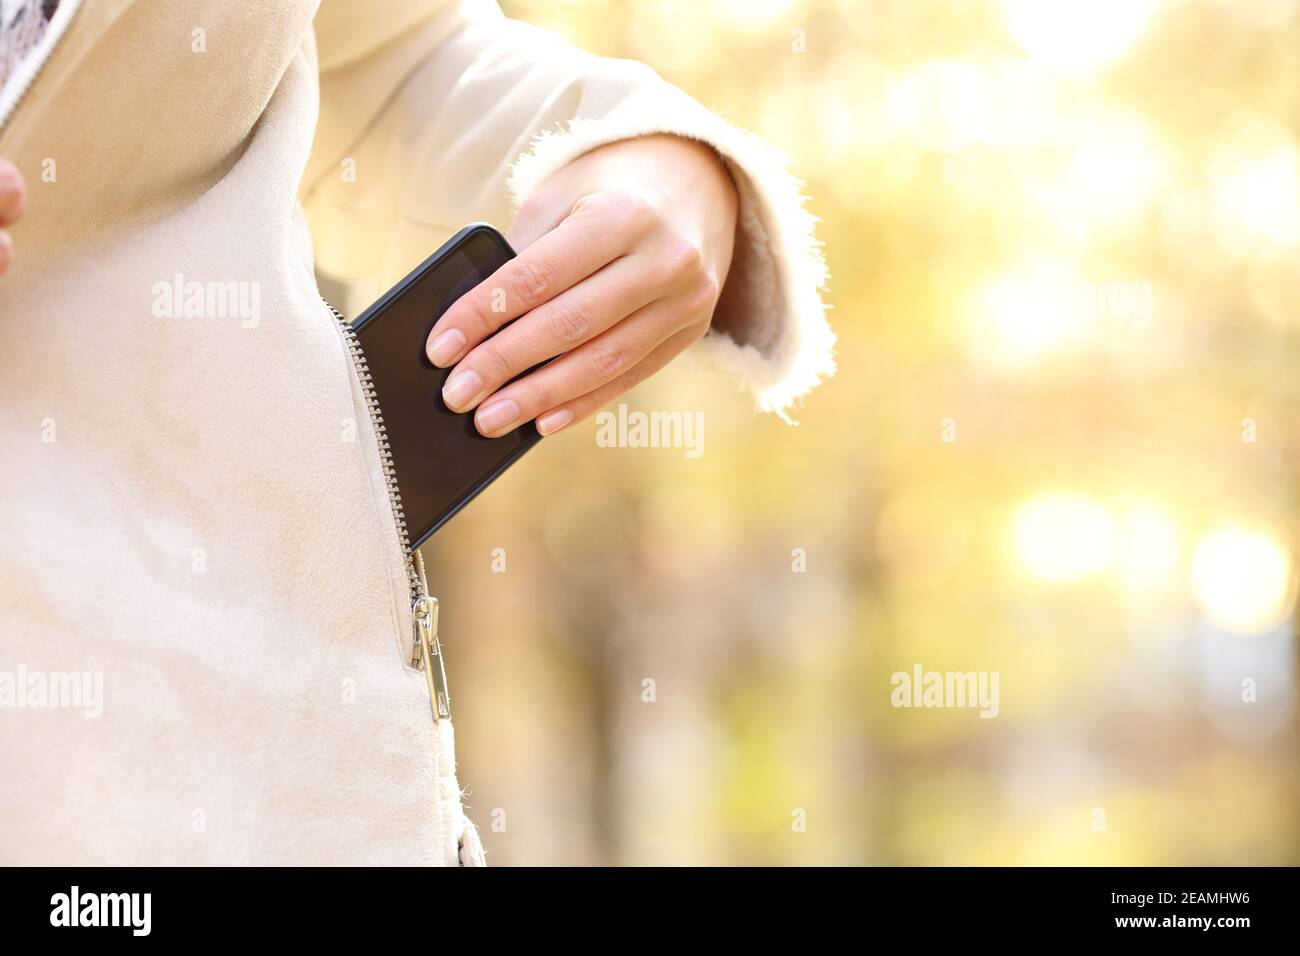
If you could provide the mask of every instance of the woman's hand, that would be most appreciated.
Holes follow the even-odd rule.
[[[455,303],[436,323],[427,341],[428,358],[439,367],[455,365],[442,394],[446,405],[457,412],[474,409],[478,431],[495,438],[534,418],[542,435],[561,431],[645,379],[705,334],[731,261],[735,233],[737,198],[729,173],[711,147],[678,137],[658,135],[609,144],[582,156],[552,176],[526,200],[508,237],[520,255]],[[563,357],[508,385],[513,377],[554,356]],[[493,337],[495,331],[517,317],[518,321]]]
[[[25,185],[22,177],[17,168],[10,162],[0,158],[0,275],[4,275],[8,270],[13,258],[13,242],[7,228],[21,217],[25,201]]]

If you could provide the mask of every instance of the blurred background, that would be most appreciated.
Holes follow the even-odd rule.
[[[508,14],[549,27],[594,52],[644,60],[705,103],[784,148],[807,185],[829,260],[839,373],[797,409],[798,428],[760,416],[723,376],[681,363],[630,395],[631,409],[705,411],[704,452],[598,447],[592,422],[542,445],[425,549],[438,583],[466,800],[494,864],[1275,864],[1300,862],[1295,635],[1300,286],[1300,13],[1294,0],[656,0],[506,0]],[[923,670],[998,673],[998,716],[982,720],[975,710],[893,707],[891,674]]]

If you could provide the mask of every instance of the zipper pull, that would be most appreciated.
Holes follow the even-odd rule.
[[[424,670],[434,721],[450,718],[448,686],[438,634],[438,621],[439,605],[437,599],[428,594],[422,558],[417,551],[415,556],[420,584],[420,591],[413,605],[414,634],[412,667]]]
[[[420,595],[414,606],[414,614],[416,647],[424,670],[435,722],[450,717],[449,698],[446,675],[437,631],[438,601],[429,595]]]

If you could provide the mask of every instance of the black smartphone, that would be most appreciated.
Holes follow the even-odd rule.
[[[352,322],[373,381],[386,430],[413,548],[419,546],[542,438],[531,421],[503,437],[489,439],[478,434],[471,413],[454,413],[444,405],[441,392],[451,368],[438,369],[426,357],[426,342],[435,322],[460,296],[488,278],[515,255],[504,237],[489,225],[477,223],[466,226]]]

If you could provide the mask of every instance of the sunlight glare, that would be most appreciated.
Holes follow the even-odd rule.
[[[1052,583],[1067,583],[1102,573],[1110,567],[1115,549],[1116,523],[1103,504],[1090,496],[1063,492],[1043,492],[1032,497],[1018,508],[1012,522],[1011,534],[1013,551],[1020,565],[1034,577]]]
[[[1289,616],[1295,597],[1295,584],[1291,559],[1285,548],[1272,536],[1236,525],[1226,525],[1202,537],[1195,550],[1192,563],[1192,582],[1195,596],[1209,618],[1217,625],[1236,634],[1255,635],[1269,632]]]
[[[1300,241],[1300,157],[1289,134],[1270,120],[1239,119],[1223,145],[1215,152],[1210,169],[1214,226],[1220,246],[1228,250],[1249,250],[1257,248],[1275,252],[1293,249]]]
[[[1070,294],[1070,277],[1060,269],[1027,267],[1015,273],[993,279],[976,292],[971,310],[970,344],[978,357],[995,365],[1010,367],[1022,366],[1080,344],[1085,334],[1083,319]]]
[[[1144,31],[1151,13],[1152,0],[1003,0],[1004,11],[1012,37],[1029,55],[1049,68],[1064,73],[1074,74],[1091,72],[1122,57]]]

